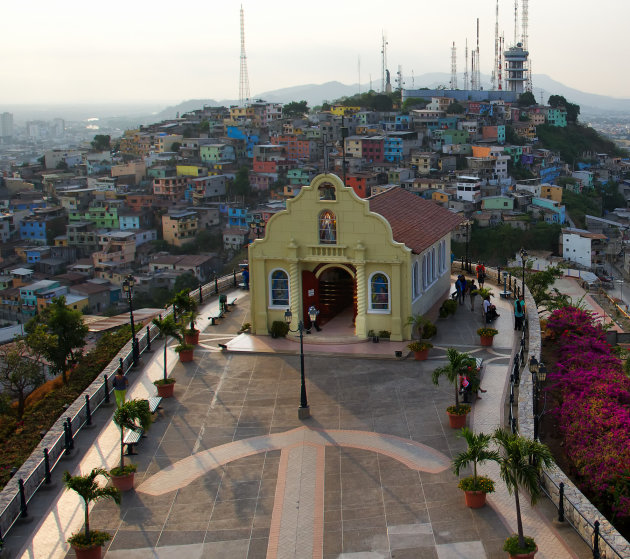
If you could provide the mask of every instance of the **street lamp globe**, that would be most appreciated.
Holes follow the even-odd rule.
[[[292,320],[292,313],[289,308],[288,308],[284,314],[284,317],[285,321],[287,324],[291,324]]]

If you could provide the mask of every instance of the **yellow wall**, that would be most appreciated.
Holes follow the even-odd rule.
[[[194,165],[176,165],[176,176],[187,176],[196,177],[205,176],[207,171],[205,167]]]
[[[563,188],[559,186],[547,185],[541,185],[541,197],[546,199],[550,199],[561,204],[562,200],[562,196]]]
[[[340,116],[344,115],[354,114],[360,111],[362,109],[359,107],[353,107],[337,105],[330,108],[330,113]]]

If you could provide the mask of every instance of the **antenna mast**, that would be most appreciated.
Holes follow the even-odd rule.
[[[515,0],[514,7],[514,45],[512,46],[516,46],[518,42],[518,0]]]
[[[465,65],[464,82],[465,90],[469,90],[469,83],[468,62],[468,51],[467,40],[466,38],[465,47]]]
[[[239,97],[239,105],[244,106],[250,99],[250,90],[247,67],[247,60],[245,48],[244,14],[243,8],[241,4],[240,15],[240,27],[241,43],[240,66]]]
[[[453,43],[451,54],[451,81],[450,83],[451,89],[458,89],[457,78],[456,55],[456,50],[455,41]]]
[[[497,0],[496,5],[495,28],[495,54],[494,65],[491,78],[491,86],[492,90],[497,90],[497,78],[500,72],[499,67],[499,29],[498,25],[499,13],[499,4]]]
[[[479,90],[481,89],[480,76],[480,60],[479,37],[479,18],[477,18],[477,43],[475,61],[475,73],[476,89]]]
[[[382,77],[381,75],[382,86],[381,91],[384,92],[386,91],[386,80],[387,58],[387,43],[386,38],[384,32],[382,34],[382,48],[381,52],[382,58]]]
[[[401,93],[403,88],[404,83],[403,78],[402,65],[398,65],[397,80],[397,88]]]
[[[528,52],[528,0],[522,0],[522,45],[524,51]],[[532,91],[532,81],[531,62],[531,58],[528,57],[528,66],[526,70],[526,91]]]
[[[498,68],[498,90],[503,90],[502,69],[503,63],[502,59],[503,57],[504,41],[504,37],[502,34],[499,40]]]

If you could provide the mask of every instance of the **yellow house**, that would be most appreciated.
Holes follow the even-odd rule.
[[[337,318],[354,324],[353,335],[364,340],[369,331],[389,331],[394,341],[410,339],[411,333],[407,320],[412,314],[434,312],[450,292],[450,234],[462,220],[461,216],[396,186],[368,199],[361,199],[334,174],[320,174],[294,198],[287,201],[287,209],[272,216],[267,225],[265,237],[254,241],[249,248],[252,333],[266,335],[274,321],[283,321],[286,309],[290,309],[293,316],[292,329],[302,319],[309,327],[308,308],[314,305],[320,312],[317,324],[323,325]]]
[[[355,107],[339,105],[335,105],[330,107],[330,113],[339,116],[345,116],[352,115],[358,113],[361,109],[361,107],[355,106]]]
[[[562,199],[563,187],[554,185],[546,184],[541,184],[541,198],[550,199],[558,203],[562,203]]]
[[[176,176],[202,177],[207,175],[207,168],[203,166],[197,165],[176,165]]]

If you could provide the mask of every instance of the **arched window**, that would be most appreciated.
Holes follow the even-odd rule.
[[[414,261],[412,268],[412,295],[413,299],[417,298],[421,294],[420,271],[420,267],[418,261]]]
[[[425,290],[429,283],[427,273],[427,258],[425,254],[422,259],[422,282],[423,290],[424,288]]]
[[[280,307],[285,308],[289,306],[289,277],[286,271],[282,269],[277,269],[272,271],[269,277],[269,303],[270,307]]]
[[[442,275],[441,274],[443,270],[443,259],[441,242],[438,246],[437,256],[438,262],[437,267],[438,275]]]
[[[319,200],[336,200],[336,189],[331,183],[325,183],[318,187]]]
[[[432,281],[436,280],[437,275],[436,260],[436,253],[435,248],[432,248],[431,253],[431,273]]]
[[[336,244],[337,240],[337,226],[335,214],[329,210],[323,210],[319,216],[319,240],[320,244]]]
[[[370,276],[369,282],[370,294],[370,311],[378,313],[387,313],[390,309],[390,288],[389,279],[383,272],[376,272]]]

